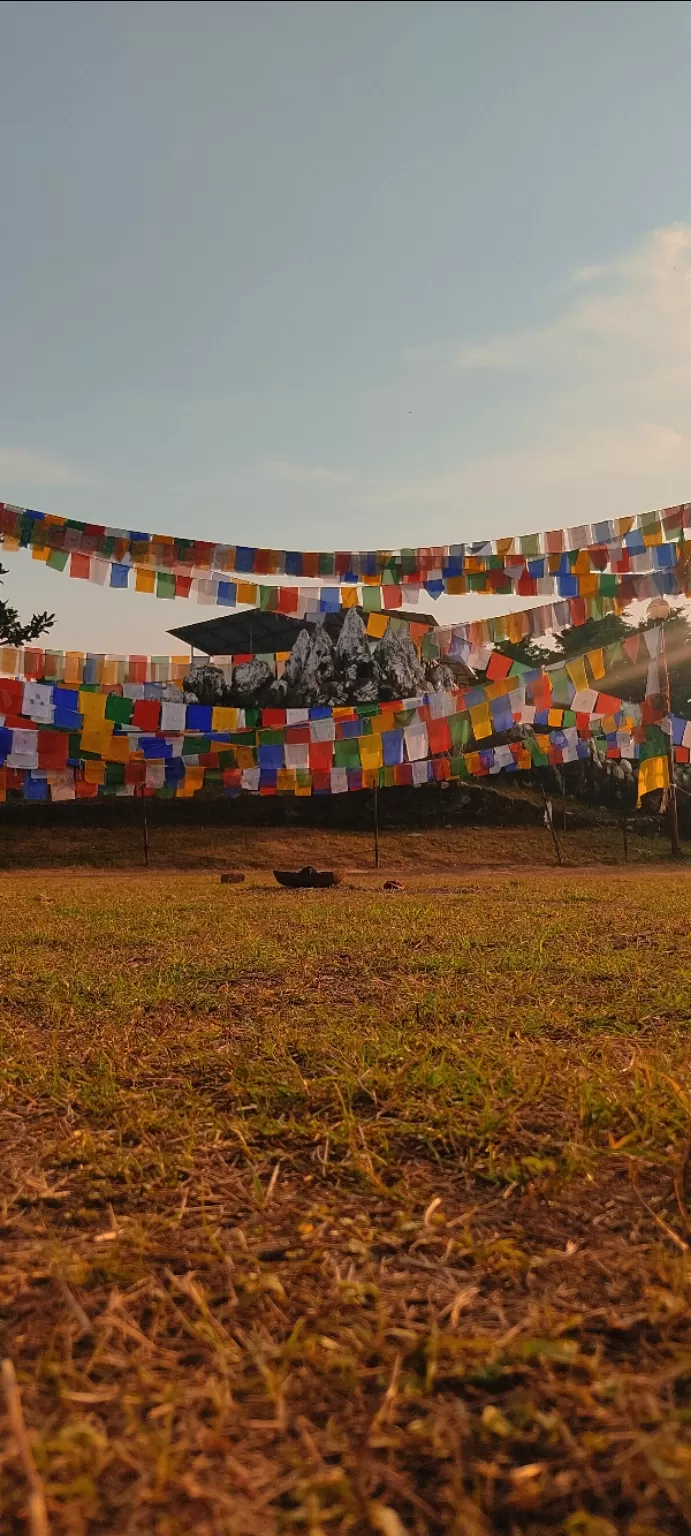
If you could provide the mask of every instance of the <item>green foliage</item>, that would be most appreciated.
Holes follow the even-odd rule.
[[[4,600],[0,598],[0,644],[15,646],[21,646],[37,639],[51,628],[54,622],[55,616],[46,612],[34,614],[28,623],[21,624],[18,611]],[[8,574],[5,568],[0,565],[0,578]]]

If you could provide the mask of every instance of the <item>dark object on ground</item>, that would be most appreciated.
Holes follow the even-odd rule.
[[[235,872],[227,872],[220,875],[220,883],[225,884],[236,884],[243,883],[245,878],[244,874]]]
[[[405,892],[405,887],[403,883],[393,879],[385,880],[383,887],[384,891],[395,892]]]
[[[340,882],[340,874],[335,871],[318,871],[309,865],[298,871],[274,870],[274,875],[278,883],[288,888],[321,888],[332,887]]]

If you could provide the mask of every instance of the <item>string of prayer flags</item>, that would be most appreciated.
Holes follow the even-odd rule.
[[[131,588],[166,599],[195,597],[201,603],[233,607],[246,604],[284,613],[331,612],[359,601],[372,612],[414,601],[422,588],[429,598],[474,593],[525,597],[554,595],[570,601],[615,596],[621,580],[639,575],[676,576],[679,589],[686,590],[688,565],[683,533],[691,526],[691,503],[633,517],[608,520],[545,533],[476,542],[395,550],[330,552],[281,551],[120,529],[58,517],[0,502],[0,537],[7,553],[27,548],[49,568],[120,590]],[[293,586],[289,578],[330,582],[317,588]],[[274,577],[270,584],[249,579],[260,576]]]

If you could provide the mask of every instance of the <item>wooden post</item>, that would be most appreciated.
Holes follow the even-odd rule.
[[[562,765],[560,772],[561,776],[562,798],[562,829],[565,834],[567,828],[566,793],[565,768]]]
[[[146,800],[145,795],[142,795],[143,815],[143,833],[144,861],[147,869],[149,866],[149,846],[148,823]]]
[[[557,858],[558,864],[562,866],[563,862],[562,853],[554,825],[543,782],[541,777],[539,781],[545,809],[545,820],[547,821],[551,834]]]
[[[373,789],[374,849],[374,863],[377,870],[380,866],[379,825],[378,818],[378,786],[376,782]]]
[[[624,862],[628,863],[628,827],[626,815],[623,816],[621,823],[624,851]]]
[[[670,781],[667,813],[670,836],[671,853],[673,858],[681,858],[681,851],[678,824],[677,793],[674,772],[674,749],[671,735],[666,735],[669,776]],[[666,650],[666,636],[663,622],[660,629],[660,640],[659,655],[664,686],[664,693],[668,716],[671,716],[671,703],[669,674]]]

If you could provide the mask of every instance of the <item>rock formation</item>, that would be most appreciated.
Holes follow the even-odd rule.
[[[374,656],[377,675],[377,685],[373,697],[385,700],[400,700],[414,697],[426,691],[428,687],[425,670],[419,659],[411,639],[408,627],[395,628],[390,624],[377,647]]]
[[[367,639],[365,626],[357,609],[352,608],[347,611],[335,650],[336,665],[343,702],[376,702],[378,695],[377,662],[372,648]]]
[[[219,705],[225,702],[227,687],[226,680],[221,669],[207,661],[197,665],[193,665],[183,681],[183,695],[185,702],[196,702],[214,705]]]
[[[389,626],[378,644],[372,645],[357,609],[348,610],[335,646],[322,620],[300,631],[280,678],[275,678],[269,665],[256,657],[235,667],[230,677],[209,662],[193,667],[184,682],[185,700],[240,706],[302,707],[362,703],[409,698],[428,692],[452,688],[457,684],[452,668],[437,660],[422,663],[416,651],[407,625]]]

